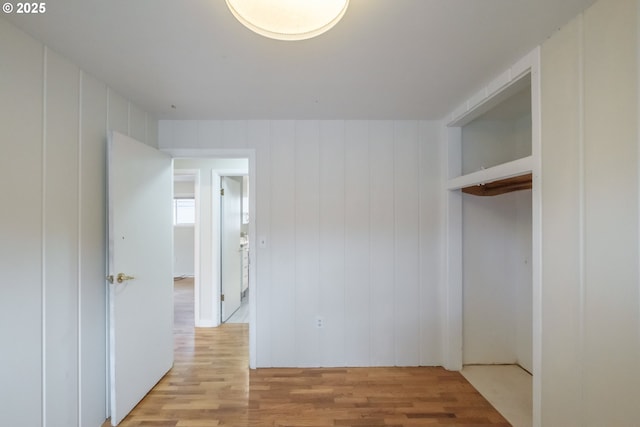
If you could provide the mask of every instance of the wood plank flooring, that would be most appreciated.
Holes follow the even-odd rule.
[[[248,370],[248,324],[226,324],[218,328],[209,329],[193,328],[192,282],[179,280],[176,285],[175,346],[175,366],[156,386],[120,425],[124,427],[160,426],[187,427],[232,426],[240,427],[259,426],[300,427],[349,426],[385,427],[394,426],[509,426],[508,422],[457,372],[449,372],[441,368],[353,368],[309,369],[260,369],[252,371]]]

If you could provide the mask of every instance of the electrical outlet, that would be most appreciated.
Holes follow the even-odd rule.
[[[317,316],[316,319],[316,326],[319,330],[320,329],[324,327],[324,318],[321,316]]]

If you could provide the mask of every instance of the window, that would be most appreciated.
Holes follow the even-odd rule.
[[[173,209],[174,225],[195,225],[195,198],[177,198],[173,200]]]

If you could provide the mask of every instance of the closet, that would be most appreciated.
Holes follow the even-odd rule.
[[[539,247],[539,198],[535,184],[539,178],[539,134],[537,52],[533,52],[485,87],[451,115],[448,127],[448,179],[446,184],[448,211],[447,243],[448,247],[447,284],[450,344],[448,366],[452,370],[472,365],[512,365],[521,367],[530,374],[536,374],[535,357],[539,345],[535,338],[539,289],[539,263],[535,248]],[[534,400],[537,385],[533,378]],[[532,404],[529,396],[529,412]]]
[[[462,188],[462,246],[463,288],[463,364],[516,364],[532,372],[532,306],[531,235],[532,231],[531,172]],[[494,107],[462,127],[462,171],[465,175],[531,156],[531,99],[530,78],[524,77],[521,83],[523,87]]]

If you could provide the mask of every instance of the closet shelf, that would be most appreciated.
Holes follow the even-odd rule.
[[[480,196],[494,196],[511,192],[529,189],[532,189],[532,173],[508,178],[499,180],[484,184],[480,184],[462,188],[461,191],[464,193]]]
[[[533,161],[532,155],[524,158],[519,159],[481,170],[453,178],[448,181],[447,189],[452,190],[456,190],[473,186],[490,183],[497,181],[532,173]]]

